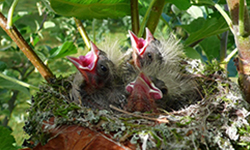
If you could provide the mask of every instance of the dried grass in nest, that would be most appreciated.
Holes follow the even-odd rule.
[[[199,64],[194,69],[193,74],[198,77],[198,82],[204,85],[204,96],[202,100],[183,109],[177,111],[167,112],[161,109],[159,114],[134,112],[130,113],[111,106],[114,111],[99,110],[93,110],[79,106],[73,103],[70,103],[66,95],[70,87],[68,82],[64,79],[60,79],[53,84],[43,86],[40,91],[32,99],[32,104],[29,110],[29,117],[23,129],[32,137],[24,143],[31,147],[40,143],[45,144],[56,136],[51,137],[48,133],[51,129],[55,129],[65,125],[79,125],[101,133],[124,146],[128,143],[132,144],[134,149],[214,149],[227,149],[250,148],[249,105],[243,99],[237,85],[229,80],[222,74],[218,74],[219,68],[215,65],[211,65],[206,66]],[[53,124],[48,123],[50,118],[54,118]]]

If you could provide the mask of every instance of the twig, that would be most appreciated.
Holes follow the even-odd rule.
[[[234,29],[233,31],[233,26],[232,21],[225,11],[221,8],[219,4],[215,4],[214,2],[214,7],[219,11],[226,21],[232,33],[235,34]]]
[[[156,0],[153,5],[148,18],[146,25],[151,32],[153,34],[157,26],[161,16],[163,9],[165,5],[165,1],[163,0]],[[144,31],[143,37],[147,36],[146,35]]]
[[[89,51],[90,49],[90,40],[87,34],[87,33],[84,28],[82,24],[81,20],[80,20],[76,18],[74,18],[77,28],[83,39]]]
[[[137,35],[138,35],[139,29],[139,20],[138,5],[138,0],[130,0],[131,12],[132,31]]]
[[[17,4],[19,0],[14,0],[12,4],[10,10],[9,8],[8,16],[7,27],[8,29],[12,28],[13,22],[12,21],[14,10],[15,9]]]
[[[51,83],[55,77],[50,70],[42,61],[36,54],[26,41],[24,39],[14,25],[11,29],[8,29],[7,24],[7,20],[1,12],[0,13],[0,25],[1,27],[9,36],[17,45],[31,62],[37,69],[45,80],[49,83]]]
[[[224,60],[222,63],[228,63],[233,56],[238,52],[238,49],[236,47]]]
[[[151,118],[149,117],[143,116],[128,112],[124,110],[118,108],[112,105],[109,106],[109,107],[117,111],[121,112],[125,114],[131,115],[132,116],[141,118],[153,121],[155,121],[163,123],[169,123],[169,121],[164,118],[164,119],[155,118]]]
[[[0,77],[4,78],[5,79],[18,84],[25,87],[32,89],[38,90],[40,89],[36,87],[27,83],[20,81],[14,78],[12,78],[1,73],[0,72]]]
[[[145,15],[144,16],[143,20],[140,26],[140,31],[139,29],[138,37],[141,37],[144,31],[145,25],[148,17],[153,5],[155,2],[155,0],[152,0],[147,10]]]

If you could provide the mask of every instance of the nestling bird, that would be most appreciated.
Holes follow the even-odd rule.
[[[97,48],[96,45],[91,42],[91,51],[86,54],[85,56],[81,56],[78,58],[68,56],[67,58],[76,66],[80,73],[76,74],[72,83],[71,98],[78,102],[80,98],[80,102],[84,106],[97,109],[109,109],[109,105],[111,104],[117,107],[122,107],[126,100],[124,86],[115,83],[117,79],[116,71],[113,62],[107,58],[107,56],[105,52]]]
[[[197,86],[195,80],[191,78],[191,76],[185,72],[182,62],[184,57],[183,47],[179,43],[179,41],[175,40],[172,36],[166,40],[158,40],[154,38],[150,31],[146,27],[146,39],[139,38],[129,30],[133,50],[132,59],[134,63],[135,68],[138,68],[147,74],[158,88],[162,90],[163,96],[161,100],[156,101],[158,106],[158,107],[169,110],[176,110],[182,108],[186,105],[196,101],[199,96],[197,94]]]
[[[146,28],[146,37],[145,41],[143,38],[138,38],[133,32],[129,31],[130,38],[133,51],[132,54],[132,59],[135,67],[142,68],[145,66],[145,67],[153,62],[158,61],[156,62],[161,63],[162,59],[161,53],[159,49],[158,49],[160,45],[160,41],[156,40],[148,28]]]
[[[163,95],[162,94],[161,90],[157,88],[154,84],[146,74],[142,72],[141,71],[136,79],[136,80],[130,83],[126,86],[126,90],[130,93],[130,96],[128,98],[128,103],[125,107],[125,109],[131,112],[138,111],[143,112],[150,111],[157,112],[157,107],[155,101],[162,98]]]

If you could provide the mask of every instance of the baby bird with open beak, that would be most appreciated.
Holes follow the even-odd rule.
[[[126,102],[125,93],[124,87],[116,83],[118,77],[116,74],[116,70],[112,61],[108,59],[106,53],[98,48],[95,44],[91,42],[91,51],[86,54],[85,56],[81,56],[78,58],[68,56],[67,58],[73,63],[80,73],[76,74],[72,83],[71,97],[75,101],[80,103],[84,106],[96,109],[110,109],[109,106],[111,104],[117,107],[123,107],[124,103]]]
[[[147,74],[151,79],[156,86],[161,90],[163,94],[163,98],[157,101],[159,107],[169,110],[175,110],[180,109],[191,103],[195,101],[199,98],[197,91],[197,86],[195,81],[190,75],[185,72],[182,62],[184,57],[183,47],[178,43],[180,42],[171,37],[166,40],[157,41],[146,27],[146,39],[138,38],[133,32],[129,31],[133,51],[132,54],[132,63],[135,68],[140,71],[141,70]]]
[[[155,101],[162,98],[163,95],[162,94],[161,90],[157,88],[147,75],[142,72],[140,72],[136,79],[132,82],[130,83],[126,86],[126,90],[130,93],[130,96],[128,98],[128,103],[125,107],[125,109],[131,112],[137,111],[142,112],[150,111],[157,112],[158,112],[157,107]]]

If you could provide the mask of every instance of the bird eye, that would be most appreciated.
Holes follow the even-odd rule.
[[[151,53],[149,53],[147,54],[149,59],[152,59],[152,57]]]
[[[100,66],[102,71],[106,72],[107,70],[107,68],[105,66],[101,65]]]

